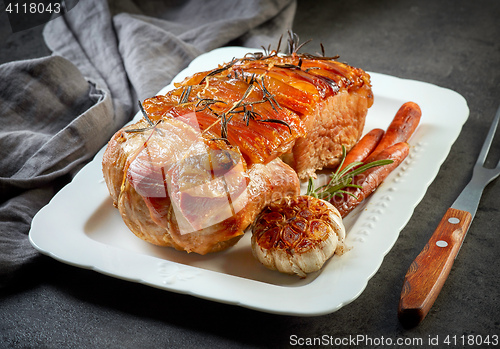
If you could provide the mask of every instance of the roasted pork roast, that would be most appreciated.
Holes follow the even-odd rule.
[[[198,73],[186,79],[166,94],[148,98],[140,105],[144,115],[142,120],[119,130],[109,142],[103,158],[103,174],[114,204],[119,210],[127,226],[140,238],[154,244],[202,254],[223,250],[237,242],[262,209],[271,201],[300,193],[300,180],[315,175],[316,170],[336,166],[340,160],[343,144],[348,151],[361,137],[367,111],[373,102],[369,75],[363,71],[330,58],[296,53],[281,55],[273,51],[267,54],[251,54],[221,65],[217,69]]]

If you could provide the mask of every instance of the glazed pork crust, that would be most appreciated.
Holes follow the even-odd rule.
[[[334,60],[295,54],[288,56],[271,55],[267,57],[247,57],[222,66],[217,70],[199,73],[187,78],[177,86],[182,87],[209,84],[214,79],[238,79],[258,81],[257,87],[273,96],[280,108],[287,109],[299,116],[305,133],[303,137],[298,137],[290,150],[281,154],[282,159],[296,171],[300,179],[314,177],[317,170],[336,167],[339,163],[342,153],[342,144],[348,152],[361,137],[367,112],[373,103],[370,76],[362,70]]]

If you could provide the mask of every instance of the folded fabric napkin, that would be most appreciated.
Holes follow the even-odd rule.
[[[13,274],[24,264],[29,263],[38,253],[27,240],[32,218],[96,153],[122,125],[129,121],[137,110],[137,101],[153,96],[193,59],[200,54],[225,45],[237,45],[249,47],[275,46],[279,37],[291,28],[296,6],[294,0],[220,0],[214,1],[194,0],[177,2],[141,1],[140,5],[130,1],[81,0],[66,14],[49,22],[44,29],[44,39],[54,55],[33,60],[8,63],[0,66],[0,116],[2,123],[0,134],[0,285],[5,285]]]

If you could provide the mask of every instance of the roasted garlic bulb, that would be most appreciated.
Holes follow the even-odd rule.
[[[252,227],[252,234],[251,243],[254,256],[264,265],[270,269],[289,274],[296,274],[303,278],[307,274],[320,270],[325,262],[336,253],[341,255],[347,250],[344,244],[345,234],[345,229],[340,215],[337,209],[329,202],[306,195],[287,197],[273,202],[266,207],[258,216]]]

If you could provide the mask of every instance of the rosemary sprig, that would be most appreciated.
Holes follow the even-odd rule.
[[[287,126],[289,133],[292,134],[292,131],[290,126],[286,121],[278,119],[261,119],[257,121],[262,122],[273,123],[280,124],[286,126]]]
[[[212,99],[210,98],[202,98],[198,96],[197,95],[198,102],[195,104],[196,110],[194,111],[199,112],[206,110],[204,109],[208,109],[211,111],[215,114],[214,110],[210,107],[213,105],[218,103],[227,104],[225,101]]]
[[[134,129],[130,129],[124,130],[124,132],[131,133],[137,133],[146,131],[151,130],[155,130],[160,131],[160,134],[163,135],[162,131],[156,128],[156,126],[163,120],[158,120],[157,122],[147,126],[148,127]]]
[[[164,136],[163,131],[162,131],[156,127],[163,120],[159,120],[155,123],[151,120],[143,107],[143,106],[139,99],[138,103],[139,107],[139,108],[144,117],[148,124],[149,125],[143,128],[132,129],[124,130],[124,132],[131,133],[137,133],[152,130],[158,131],[161,136]]]
[[[188,102],[189,100],[189,96],[191,92],[192,88],[192,86],[186,86],[188,87],[184,87],[181,94],[179,104],[184,104]]]
[[[263,100],[268,101],[275,112],[278,113],[278,109],[282,110],[282,108],[279,104],[275,98],[275,96],[269,92],[269,91],[265,86],[264,80],[264,76],[261,77],[261,82],[259,83],[258,81],[254,80],[257,83],[261,90],[263,94]],[[286,125],[290,128],[288,124]]]
[[[386,159],[374,161],[364,165],[362,162],[354,162],[345,167],[341,172],[340,170],[345,160],[346,154],[346,150],[344,146],[342,146],[342,160],[336,171],[331,176],[331,178],[328,183],[315,189],[314,186],[313,178],[309,177],[308,186],[306,194],[307,195],[322,199],[329,200],[335,196],[342,196],[344,193],[358,199],[353,193],[343,189],[348,188],[363,188],[359,185],[352,184],[353,178],[369,169],[374,167],[387,165],[393,163],[393,160]]]
[[[139,99],[138,102],[139,108],[144,117],[150,126],[154,126],[154,124],[151,120],[143,107],[143,106]]]
[[[234,58],[233,59],[231,62],[224,66],[220,68],[213,70],[203,77],[203,78],[200,83],[200,84],[206,80],[207,78],[221,73],[229,69],[240,60]]]
[[[290,54],[292,54],[296,53],[304,46],[309,43],[313,39],[310,39],[305,42],[301,44],[300,43],[299,36],[295,33],[293,33],[290,29],[288,32],[289,36],[288,43],[288,49]]]

